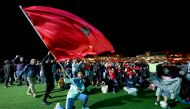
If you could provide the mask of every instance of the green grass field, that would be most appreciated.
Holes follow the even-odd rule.
[[[67,90],[63,91],[61,91],[56,87],[50,95],[56,98],[48,99],[48,101],[52,103],[49,105],[45,105],[41,103],[42,99],[43,99],[44,89],[45,89],[43,84],[36,84],[37,97],[35,99],[31,96],[26,95],[26,92],[27,88],[25,85],[17,87],[18,86],[11,86],[7,88],[4,88],[4,84],[0,84],[0,109],[53,109],[58,101],[60,104],[64,106],[65,105]],[[155,96],[154,92],[148,89],[143,89],[139,90],[138,95],[139,96],[135,97],[128,95],[122,90],[120,90],[120,92],[114,94],[112,93],[107,93],[105,94],[101,93],[100,89],[93,87],[91,87],[91,91],[89,94],[89,99],[88,104],[91,109],[162,109],[158,106],[155,106],[154,103],[156,97]],[[172,105],[171,109],[190,109],[190,105],[172,102],[173,106]],[[82,101],[76,101],[75,103],[76,109],[81,109],[82,105]]]

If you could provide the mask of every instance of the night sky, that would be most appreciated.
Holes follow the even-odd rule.
[[[138,3],[139,2],[132,3],[128,3],[124,0],[63,0],[18,0],[12,3],[10,1],[8,4],[9,11],[5,11],[9,14],[3,16],[3,23],[4,29],[0,31],[6,35],[1,35],[1,58],[13,57],[18,54],[30,57],[41,58],[45,56],[48,50],[41,40],[37,35],[18,7],[19,5],[26,6],[38,5],[49,6],[56,8],[65,10],[70,12],[82,18],[91,24],[103,33],[112,44],[115,49],[116,53],[120,53],[129,56],[134,56],[137,54],[141,54],[149,50],[153,51],[172,50],[179,51],[190,52],[189,40],[188,39],[190,35],[189,32],[189,13],[188,8],[184,6],[177,3],[174,5],[170,3],[144,3],[146,2]],[[1,11],[4,11],[4,7]],[[2,44],[4,42],[7,44]]]

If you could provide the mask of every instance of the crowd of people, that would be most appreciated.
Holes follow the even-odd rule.
[[[47,100],[48,98],[52,98],[50,95],[51,91],[55,89],[54,83],[57,82],[58,87],[61,90],[65,90],[69,89],[66,102],[66,109],[72,109],[74,103],[76,99],[80,99],[83,103],[83,109],[88,109],[87,103],[88,99],[89,85],[100,86],[104,84],[108,85],[108,92],[116,93],[120,90],[124,90],[128,94],[132,96],[138,96],[138,88],[141,87],[145,88],[149,88],[155,91],[156,98],[154,103],[157,105],[164,105],[163,108],[169,108],[168,99],[175,99],[180,97],[180,99],[189,100],[190,94],[189,92],[190,88],[188,84],[190,83],[190,79],[188,75],[190,74],[190,66],[188,66],[188,62],[186,63],[174,64],[169,62],[165,60],[160,62],[153,60],[144,59],[140,61],[134,61],[116,62],[106,61],[94,62],[83,60],[77,59],[69,60],[65,60],[58,63],[52,58],[49,53],[43,60],[31,59],[29,63],[25,61],[24,57],[17,55],[13,60],[6,59],[1,67],[0,71],[0,80],[5,83],[5,88],[10,87],[13,83],[15,81],[18,87],[19,86],[23,85],[23,81],[28,86],[27,95],[31,95],[36,98],[35,82],[41,83],[45,83],[46,87],[44,95],[42,102],[47,105],[50,104]],[[161,101],[161,96],[163,96],[165,100]],[[171,87],[168,87],[168,83]]]

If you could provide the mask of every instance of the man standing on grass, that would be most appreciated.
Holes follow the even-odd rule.
[[[44,74],[45,80],[46,88],[44,96],[43,101],[44,104],[48,105],[51,103],[47,102],[47,98],[53,98],[49,95],[50,93],[54,88],[54,75],[52,70],[53,62],[50,58],[50,52],[48,52],[48,56],[45,57],[42,61],[41,69]]]
[[[18,82],[17,86],[21,86],[22,84],[22,80],[25,75],[23,75],[18,78],[18,77],[20,74],[22,70],[25,66],[26,64],[24,58],[18,55],[16,55],[16,56],[12,61],[14,64],[16,69],[14,70],[16,70],[15,73],[15,74],[18,79],[18,81],[16,82]],[[28,86],[28,82],[26,81],[25,81],[27,86]]]
[[[5,87],[6,89],[9,85],[10,87],[12,83],[11,82],[8,86],[9,80],[13,74],[14,72],[14,67],[12,63],[8,60],[5,60],[4,62],[3,69],[5,77]],[[11,79],[11,81],[12,81],[12,80]]]
[[[155,62],[154,58],[153,60],[152,58],[149,62],[147,59],[144,59],[148,65],[150,77],[157,76],[157,65],[162,64],[165,62],[167,61],[158,62]]]
[[[19,78],[24,74],[26,74],[27,80],[29,82],[29,86],[27,91],[27,95],[33,95],[33,97],[36,97],[36,91],[34,85],[35,85],[37,73],[39,72],[39,66],[36,65],[37,61],[36,59],[31,59],[30,64],[26,65],[24,68],[21,72],[17,79]]]

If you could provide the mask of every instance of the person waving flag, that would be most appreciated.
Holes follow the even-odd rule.
[[[54,56],[56,59],[56,61],[59,61],[67,59],[81,58],[89,54],[93,55],[100,54],[104,52],[114,52],[114,49],[112,45],[101,32],[94,27],[90,24],[81,18],[69,12],[51,7],[43,6],[27,6],[29,7],[24,7],[23,10],[32,24],[34,28],[49,50]]]

